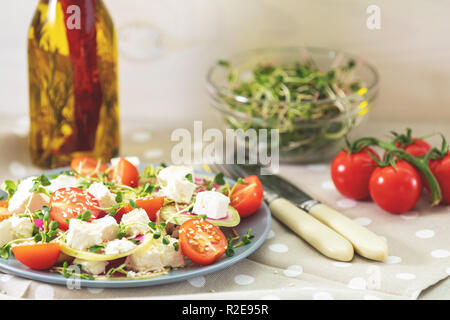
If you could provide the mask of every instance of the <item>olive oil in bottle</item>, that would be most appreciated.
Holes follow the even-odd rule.
[[[119,117],[117,71],[117,46],[115,30],[112,20],[106,8],[101,0],[40,0],[31,23],[28,36],[28,60],[30,115],[30,127],[29,140],[32,162],[41,167],[51,168],[68,165],[73,157],[81,155],[93,156],[107,161],[118,154],[120,141],[119,130]]]

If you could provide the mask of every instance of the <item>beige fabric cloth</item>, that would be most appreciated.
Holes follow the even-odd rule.
[[[339,210],[385,238],[390,248],[389,258],[384,262],[373,262],[357,256],[349,263],[337,262],[324,257],[274,219],[269,237],[262,247],[248,258],[225,270],[212,274],[173,284],[133,289],[69,289],[64,286],[52,285],[0,273],[0,298],[55,299],[123,299],[127,298],[184,299],[415,299],[427,288],[447,278],[450,273],[450,237],[448,231],[450,224],[450,207],[440,206],[430,209],[424,196],[415,210],[404,215],[394,215],[384,212],[371,202],[356,202],[342,197],[334,188],[329,176],[329,166],[324,164],[301,166],[281,165],[281,175],[285,177],[325,203]],[[0,147],[3,152],[0,162],[0,179],[21,177],[39,172],[36,168],[32,167],[28,156],[26,135],[27,127],[26,119],[5,119],[0,128]],[[139,155],[142,161],[158,163],[170,159],[169,134],[150,129],[145,124],[133,121],[124,122],[122,155]],[[447,281],[434,287],[429,295],[433,298],[450,299],[450,291]],[[396,123],[373,123],[365,133],[387,132],[394,127],[403,127]],[[430,132],[431,125],[420,124],[418,134],[426,134]]]

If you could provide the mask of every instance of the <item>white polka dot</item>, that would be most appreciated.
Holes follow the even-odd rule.
[[[151,133],[147,131],[138,131],[133,133],[132,133],[131,137],[132,141],[140,143],[149,141],[151,138]]]
[[[344,262],[332,262],[332,265],[336,267],[343,268],[351,267],[352,265],[352,263]]]
[[[366,280],[360,277],[356,277],[352,279],[351,279],[348,284],[347,286],[352,289],[365,290],[366,288]]]
[[[318,292],[314,294],[313,297],[314,300],[333,300],[334,298],[330,293],[326,292]]]
[[[307,165],[306,168],[311,171],[320,172],[326,171],[328,167],[328,166],[324,164],[310,164],[312,165]]]
[[[366,226],[372,223],[372,220],[370,218],[366,217],[358,217],[360,218],[355,218],[354,221],[358,224],[362,226]]]
[[[235,276],[234,280],[236,284],[241,285],[248,285],[254,282],[256,280],[251,276],[243,274],[238,274],[240,275]]]
[[[104,289],[102,288],[88,288],[88,291],[93,294],[98,294],[104,291]]]
[[[355,207],[357,204],[357,202],[356,201],[351,199],[345,199],[347,198],[338,200],[336,204],[339,208],[346,209]]]
[[[36,299],[42,299],[49,300],[54,298],[54,291],[52,287],[48,285],[40,285],[36,288],[35,293],[35,295],[34,295]]]
[[[401,257],[395,256],[388,256],[384,262],[384,263],[389,264],[397,264],[401,262],[402,261]]]
[[[335,187],[333,182],[331,181],[333,180],[329,180],[324,182],[321,184],[322,189],[329,190],[335,190]]]
[[[395,277],[398,279],[405,280],[412,280],[416,278],[416,275],[411,273],[397,273]]]
[[[381,298],[377,296],[368,294],[369,295],[365,295],[363,296],[364,300],[381,300]]]
[[[442,249],[438,249],[431,252],[431,256],[435,258],[446,258],[450,256],[450,252],[447,250]]]
[[[433,230],[427,229],[422,229],[424,230],[420,230],[415,233],[416,237],[423,239],[426,239],[434,237],[435,233]]]
[[[29,127],[30,121],[29,123],[29,118],[21,118],[15,121],[15,125],[13,126],[12,131],[13,132],[17,135],[22,137],[26,137],[29,131]]]
[[[144,157],[148,159],[154,159],[161,158],[163,156],[164,152],[162,149],[154,148],[156,149],[151,149],[144,152]]]
[[[297,265],[292,265],[282,272],[287,276],[290,277],[295,277],[303,273],[303,269],[301,266]]]
[[[26,169],[24,165],[19,162],[15,161],[14,161],[10,163],[9,168],[10,172],[15,176],[18,177],[22,177],[26,175]]]
[[[419,215],[418,212],[414,211],[409,211],[411,212],[407,212],[400,215],[400,219],[401,218],[405,220],[412,220],[417,219]]]
[[[266,295],[264,296],[263,296],[259,299],[264,300],[281,300],[281,298],[275,295]]]
[[[13,276],[8,274],[5,274],[1,276],[0,280],[3,282],[7,282],[11,280],[13,278],[15,278]]]
[[[267,238],[267,239],[271,239],[275,237],[275,232],[272,230],[270,230],[268,235]]]
[[[205,287],[206,281],[205,277],[201,276],[193,278],[189,279],[188,278],[188,282],[193,286],[197,288]]]
[[[269,246],[269,249],[274,252],[281,253],[289,252],[288,251],[288,247],[286,245],[282,244],[273,244]]]

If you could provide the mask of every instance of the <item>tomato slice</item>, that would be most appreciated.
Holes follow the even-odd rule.
[[[126,185],[134,188],[138,187],[139,173],[136,167],[130,162],[124,158],[121,158],[116,166],[115,166],[113,174],[113,180],[118,184]]]
[[[150,197],[135,200],[137,207],[145,210],[148,216],[151,221],[155,221],[157,212],[160,210],[164,203],[164,197],[156,197],[154,198]],[[122,216],[127,213],[134,209],[128,204],[119,210],[114,216],[118,223],[120,223]]]
[[[73,187],[68,187],[64,188],[60,188],[53,193],[50,200],[50,214],[53,220],[57,221],[61,230],[68,230],[68,224],[65,220],[75,218],[80,214],[87,210],[91,211],[92,220],[101,216],[105,213],[95,207],[99,207],[99,202],[93,195],[82,189]]]
[[[198,264],[203,265],[211,264],[225,253],[227,246],[227,239],[220,229],[207,221],[199,219],[189,219],[180,226],[179,239],[180,247],[184,255],[185,255],[192,261]]]
[[[51,267],[55,264],[58,259],[60,252],[59,243],[36,243],[38,244],[24,245],[20,245],[12,247],[12,251],[16,259],[25,265],[32,269],[42,270],[47,269]]]
[[[92,177],[96,177],[100,173],[105,172],[108,168],[107,164],[100,160],[92,157],[84,156],[80,156],[74,158],[71,162],[70,169],[75,171],[84,176]]]
[[[237,210],[241,217],[245,217],[250,215],[254,213],[261,206],[263,199],[263,188],[262,184],[257,176],[253,175],[244,178],[243,180],[246,184],[238,184],[233,191],[230,198],[231,202],[230,205]]]

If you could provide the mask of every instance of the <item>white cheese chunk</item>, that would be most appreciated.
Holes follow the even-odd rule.
[[[104,273],[107,265],[109,263],[106,261],[97,261],[85,260],[77,258],[73,260],[73,265],[80,265],[82,270],[83,271],[90,274],[94,275],[98,275]]]
[[[127,227],[127,231],[126,236],[136,236],[140,234],[145,234],[149,229],[148,222],[149,224],[150,220],[145,210],[140,208],[137,208],[122,216],[121,222]]]
[[[13,231],[15,240],[16,239],[24,238],[28,238],[32,236],[33,230],[33,224],[29,218],[27,217],[20,217],[14,216],[9,219],[11,223],[11,227]]]
[[[130,157],[122,157],[124,158],[135,166],[138,167],[140,164],[140,159],[138,157],[134,156]],[[112,166],[113,166],[117,165],[121,158],[119,157],[115,158],[112,158],[111,161],[110,160]]]
[[[195,190],[196,186],[194,183],[188,180],[186,176],[191,175],[193,181],[194,181],[194,174],[193,169],[189,167],[177,166],[170,166],[161,170],[158,175],[158,179],[162,187],[162,193],[168,198],[176,202],[185,203],[189,203]]]
[[[105,248],[105,254],[109,255],[125,253],[135,248],[137,244],[135,244],[129,240],[124,238],[120,239],[116,239],[112,241],[108,242]]]
[[[18,186],[16,191],[9,201],[8,204],[8,211],[14,214],[20,214],[25,213],[27,208],[32,212],[41,209],[43,205],[49,206],[49,198],[47,195],[40,193],[31,193],[30,191],[32,188],[34,183],[35,182],[31,181],[37,177],[29,177],[21,182]]]
[[[74,249],[80,250],[84,250],[92,246],[115,239],[119,230],[119,228],[114,218],[110,216],[106,216],[103,218],[97,219],[90,223],[76,219],[71,219],[69,225],[69,230],[67,234],[66,241],[68,246]]]
[[[95,197],[99,202],[100,207],[103,208],[109,208],[114,205],[116,204],[115,197],[103,183],[96,182],[92,183],[87,190],[87,191]]]
[[[204,191],[197,194],[196,198],[192,212],[198,215],[206,215],[208,218],[217,219],[225,218],[227,215],[228,206],[230,202],[230,198],[221,193],[214,191]]]
[[[177,252],[173,246],[173,243],[179,241],[170,237],[170,244],[166,245],[162,244],[161,240],[154,243],[148,248],[144,248],[128,256],[125,262],[128,268],[138,272],[141,271],[153,271],[160,270],[165,267],[181,267],[185,266],[185,261],[180,249]]]
[[[14,233],[12,227],[12,225],[10,219],[8,219],[0,222],[0,247],[3,246],[14,239]]]
[[[44,188],[49,192],[52,193],[61,188],[70,187],[76,187],[78,184],[78,180],[76,177],[63,174],[60,175],[54,179],[50,180],[50,185]]]

